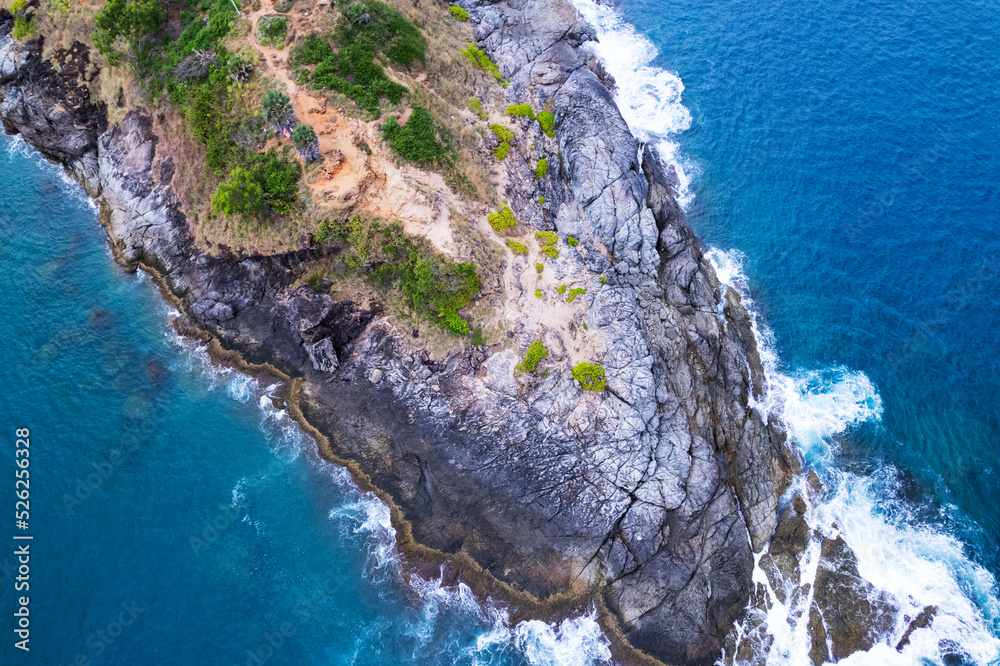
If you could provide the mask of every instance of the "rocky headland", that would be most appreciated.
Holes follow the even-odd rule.
[[[151,271],[180,310],[183,330],[215,341],[219,356],[287,376],[289,404],[328,458],[349,466],[359,482],[390,502],[402,550],[414,560],[447,564],[491,595],[542,610],[597,603],[620,660],[704,664],[734,653],[733,623],[769,603],[768,591],[752,582],[755,555],[770,547],[761,564],[781,595],[802,595],[797,564],[809,542],[802,495],[788,502],[779,524],[779,503],[801,466],[779,423],[751,407],[767,385],[748,313],[734,290],[720,283],[674,197],[669,171],[629,131],[608,88],[614,84],[585,46],[596,35],[567,0],[466,2],[475,41],[494,61],[509,84],[500,90],[504,103],[527,103],[554,113],[555,139],[523,118],[515,141],[520,147],[548,142],[559,155],[543,181],[527,159],[508,158],[498,164],[502,197],[525,226],[579,240],[546,262],[544,280],[586,287],[572,308],[538,299],[533,257],[507,254],[480,298],[495,308],[500,334],[485,343],[435,351],[394,319],[380,298],[344,299],[329,283],[301,285],[303,273],[339,249],[305,240],[297,250],[266,254],[208,248],[198,240],[175,175],[180,158],[156,131],[164,125],[155,104],[129,104],[113,111],[91,93],[102,69],[84,42],[45,51],[44,35],[22,43],[12,38],[12,14],[0,10],[0,118],[7,133],[18,133],[46,157],[63,165],[101,205],[101,218],[120,263]],[[823,541],[825,600],[809,594],[815,663],[836,659],[877,640],[888,600],[870,600],[843,541]],[[567,369],[582,360],[599,362],[606,372],[606,390],[585,392]],[[548,373],[517,373],[522,350],[536,339],[546,342]],[[464,209],[482,234],[491,234],[481,207]],[[740,658],[753,660],[746,641]]]

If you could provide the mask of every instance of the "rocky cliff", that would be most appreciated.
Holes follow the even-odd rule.
[[[539,229],[577,237],[581,244],[552,263],[556,275],[601,274],[607,279],[588,292],[582,322],[607,373],[608,391],[587,393],[565,373],[517,378],[515,352],[502,346],[470,347],[436,359],[382,316],[380,304],[337,301],[327,293],[291,288],[304,264],[327,250],[318,248],[276,256],[210,256],[197,247],[172,187],[169,155],[160,155],[149,110],[133,109],[121,122],[106,128],[103,111],[88,95],[89,53],[82,43],[58,54],[60,68],[41,58],[38,42],[23,46],[11,40],[9,15],[0,15],[0,116],[7,132],[19,132],[44,155],[65,165],[102,204],[102,219],[121,262],[153,269],[179,302],[188,328],[206,332],[251,363],[268,363],[303,382],[301,412],[328,439],[326,454],[353,462],[359,478],[386,493],[396,507],[396,525],[409,524],[415,542],[446,554],[463,553],[485,570],[484,576],[543,600],[564,593],[581,600],[598,596],[607,610],[606,626],[618,625],[632,645],[670,663],[711,663],[719,654],[725,637],[749,600],[754,551],[763,549],[777,526],[778,503],[796,464],[779,429],[749,406],[765,383],[748,317],[736,293],[720,283],[678,208],[657,157],[632,136],[585,45],[594,35],[566,0],[467,3],[477,38],[510,82],[506,97],[555,112],[560,159],[554,176],[540,186],[524,161],[505,161],[508,200],[519,217]],[[539,329],[515,321],[507,335],[522,348],[536,337]],[[538,127],[526,125],[519,141],[544,140]],[[553,203],[545,214],[527,205],[541,194]],[[552,361],[567,361],[570,352],[555,345]],[[514,284],[513,300],[526,290]]]

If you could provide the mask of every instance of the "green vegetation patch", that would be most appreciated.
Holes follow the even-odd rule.
[[[95,45],[98,50],[107,60],[110,65],[120,64],[125,54],[122,49],[126,43],[136,50],[139,40],[156,32],[167,18],[161,3],[155,0],[107,0],[104,6],[94,17],[96,31],[93,35]],[[17,14],[12,5],[12,13]]]
[[[439,252],[424,238],[406,234],[400,221],[389,223],[379,220],[364,220],[359,216],[343,223],[324,222],[313,239],[321,243],[340,242],[349,248],[343,259],[344,265],[348,270],[361,274],[370,282],[379,288],[398,290],[405,307],[415,314],[429,321],[434,321],[450,332],[465,335],[471,331],[468,321],[458,314],[480,290],[480,281],[474,264],[452,262]]]
[[[538,205],[544,205],[546,201],[544,195],[540,195],[537,201]]]
[[[576,365],[572,370],[573,379],[579,381],[584,391],[593,391],[598,392],[606,389],[606,377],[604,368],[598,364],[591,364],[583,362]]]
[[[546,349],[542,340],[537,340],[530,345],[523,358],[515,367],[515,370],[521,372],[535,372],[540,362],[548,357],[548,350]]]
[[[535,296],[540,299],[543,298],[543,294],[540,288],[536,288],[535,292]]]
[[[542,158],[537,161],[535,172],[536,178],[540,179],[546,176],[548,172],[548,164],[546,158]]]
[[[291,61],[292,65],[316,65],[310,81],[313,88],[334,90],[355,100],[361,108],[373,116],[379,116],[382,98],[396,105],[408,91],[405,87],[389,79],[381,66],[373,61],[381,53],[392,63],[403,65],[425,59],[427,43],[420,30],[395,9],[374,0],[365,0],[343,5],[333,35],[336,52],[325,38],[314,35],[306,38],[292,54]]]
[[[495,80],[505,87],[509,85],[495,63],[491,61],[484,51],[479,49],[472,43],[467,43],[465,51],[460,49],[460,53],[466,56],[475,67],[493,76]]]
[[[509,241],[507,244],[508,246],[515,255],[522,256],[526,256],[528,253],[528,249],[526,245],[522,243],[515,241]]]
[[[418,165],[427,166],[444,164],[448,153],[443,134],[436,126],[430,113],[422,107],[416,105],[405,125],[399,125],[397,116],[389,116],[381,129],[388,145],[403,158]]]
[[[537,272],[539,276],[543,273],[544,268],[544,264],[540,262],[537,262],[535,266]]]
[[[264,16],[258,22],[258,39],[262,45],[267,45],[279,49],[283,48],[287,34],[287,18],[283,16]]]
[[[550,137],[555,137],[554,122],[554,114],[547,111],[542,111],[537,114],[537,120],[541,128],[546,135]]]
[[[537,117],[536,116],[530,104],[526,103],[521,104],[507,106],[507,114],[513,117],[528,117],[533,120]]]
[[[513,132],[505,126],[498,124],[491,124],[490,129],[501,143],[494,150],[494,155],[498,160],[503,161],[509,152],[510,147],[510,143],[514,138]]]
[[[28,16],[29,9],[27,5],[27,0],[15,0],[11,3],[9,12],[14,15],[14,24],[12,34],[15,39],[19,41],[24,41],[34,35],[35,29],[33,18]]]
[[[291,133],[291,139],[293,144],[298,152],[305,160],[310,161],[320,158],[319,144],[319,140],[314,128],[310,125],[299,123]]]
[[[488,219],[489,223],[498,234],[503,234],[515,228],[519,222],[508,205],[500,205],[498,212],[489,214]]]
[[[602,275],[599,278],[599,280],[600,284],[605,285],[607,284],[607,280],[606,276]]]
[[[563,284],[564,285],[559,285],[557,289],[557,293],[560,295],[564,295],[568,289],[567,285]]]
[[[558,241],[558,235],[552,232],[540,231],[536,231],[535,238],[539,242],[540,250],[545,256],[554,259],[559,256],[559,250],[556,244]]]
[[[567,236],[566,238],[567,244],[571,247],[577,247],[580,241],[576,238],[571,236]]]
[[[459,21],[463,22],[468,21],[469,17],[468,13],[465,9],[458,5],[449,5],[449,11],[454,18]]]
[[[488,114],[484,110],[482,104],[479,99],[475,98],[469,98],[469,108],[475,113],[483,120],[488,120]]]
[[[245,214],[259,219],[270,214],[285,215],[291,212],[298,198],[298,188],[301,172],[299,164],[280,155],[272,148],[265,154],[256,153],[246,156],[244,165],[235,167],[225,182],[221,183],[212,198],[212,205],[215,213],[224,215]]]
[[[585,289],[581,288],[574,288],[570,290],[569,295],[567,299],[567,303],[573,303],[573,302],[577,296],[582,295],[587,293]]]

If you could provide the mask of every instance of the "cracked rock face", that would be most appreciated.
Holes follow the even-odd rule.
[[[510,204],[523,222],[580,238],[580,248],[565,253],[546,270],[607,275],[607,283],[585,295],[587,332],[601,342],[598,359],[607,371],[608,391],[585,393],[567,372],[520,379],[514,373],[517,355],[500,347],[469,347],[435,359],[387,324],[376,302],[364,306],[292,286],[305,264],[329,250],[317,249],[266,257],[208,256],[196,248],[168,176],[155,181],[150,171],[159,146],[148,114],[137,109],[106,131],[96,119],[60,136],[62,116],[51,111],[70,89],[25,78],[25,69],[35,67],[0,30],[0,115],[6,125],[103,192],[102,218],[123,262],[153,267],[178,299],[188,324],[216,335],[224,346],[306,380],[304,414],[328,436],[334,452],[351,460],[397,503],[419,542],[449,553],[464,551],[498,579],[541,597],[564,592],[601,594],[633,644],[670,663],[713,663],[730,628],[748,601],[753,556],[776,530],[778,498],[789,482],[793,461],[780,430],[747,406],[763,377],[748,317],[735,293],[721,285],[686,223],[655,157],[633,138],[583,46],[594,34],[564,0],[468,4],[476,37],[511,81],[507,101],[553,106],[557,136],[550,177],[540,184],[528,162],[514,154],[505,161]],[[521,122],[519,142],[546,141],[536,123]],[[528,205],[542,193],[551,204],[544,213]],[[515,343],[530,343],[527,329],[516,328]],[[550,361],[565,363],[569,357],[554,349]]]

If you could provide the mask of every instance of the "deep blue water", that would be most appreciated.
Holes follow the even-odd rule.
[[[555,631],[538,621],[511,626],[500,607],[476,602],[466,588],[443,588],[433,581],[404,582],[396,562],[386,506],[358,492],[341,469],[317,460],[313,446],[266,398],[268,387],[210,364],[205,353],[172,335],[168,308],[149,279],[126,273],[114,263],[93,209],[76,187],[14,139],[0,136],[0,283],[3,293],[0,434],[0,622],[0,663],[54,666],[96,664],[460,664],[589,663],[552,661],[564,653],[581,657],[604,652],[596,623],[584,617]],[[14,527],[15,428],[30,428],[30,523],[26,532]],[[14,534],[32,534],[29,591],[15,594]],[[30,596],[31,635],[28,654],[14,648],[13,617],[16,596]]]

